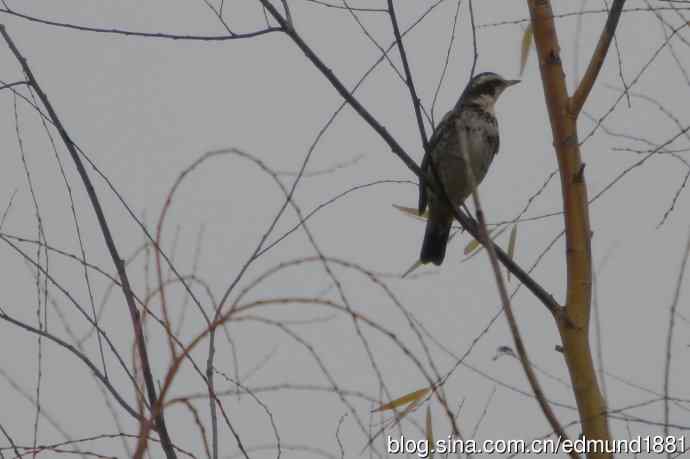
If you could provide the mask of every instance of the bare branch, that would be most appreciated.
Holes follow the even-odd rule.
[[[468,151],[468,143],[465,130],[459,129],[459,136],[460,150],[464,156],[464,163],[469,166],[466,169],[466,175],[472,191],[473,202],[476,212],[481,237],[485,244],[499,294],[518,355],[528,381],[537,401],[552,429],[564,440],[568,438],[566,433],[553,412],[549,403],[533,370],[512,309],[511,303],[498,262],[495,246],[491,243],[482,208],[477,187],[477,183],[472,169]],[[578,454],[572,450],[570,456],[574,459],[579,459]]]
[[[690,252],[690,232],[689,234],[677,280],[672,303],[670,308],[669,321],[666,343],[665,365],[664,376],[664,435],[668,436],[669,432],[668,427],[670,422],[669,415],[669,394],[670,372],[672,353],[672,346],[673,330],[675,322],[676,310],[678,303],[685,273]]]
[[[591,310],[592,288],[591,233],[589,221],[589,203],[582,159],[577,138],[577,117],[572,115],[577,113],[568,110],[569,102],[564,72],[560,56],[560,48],[550,0],[527,0],[537,53],[545,99],[548,110],[555,152],[560,172],[565,226],[567,281],[564,314],[555,316],[563,344],[563,352],[568,368],[583,428],[583,434],[586,438],[607,441],[611,438],[606,415],[606,404],[599,388],[589,342],[589,325]],[[611,454],[591,452],[589,458],[610,458]],[[589,71],[591,80],[595,79],[597,72]],[[606,28],[604,32],[613,34],[613,30]],[[586,98],[588,89],[581,98]]]
[[[326,1],[316,0],[305,0],[303,1],[324,7],[336,9],[348,10],[353,11],[373,13],[386,13],[388,10],[381,8],[365,8],[344,6],[328,3]]]
[[[99,379],[112,395],[125,410],[136,419],[141,419],[138,414],[123,398],[112,385],[108,379],[104,376],[93,362],[76,348],[70,344],[53,335],[46,331],[33,327],[18,320],[8,315],[0,307],[0,319],[4,320],[25,330],[48,339],[49,340],[68,350],[86,364],[93,373],[97,379]]]
[[[36,17],[5,8],[6,9],[0,9],[0,13],[11,15],[32,22],[62,28],[80,31],[92,32],[126,36],[176,40],[201,41],[224,41],[251,38],[274,32],[282,31],[281,27],[272,27],[268,26],[264,29],[243,33],[231,33],[220,35],[208,35],[178,34],[163,32],[146,32],[136,31],[114,28],[101,28],[76,24],[66,23]]]
[[[614,0],[605,25],[586,71],[575,92],[569,102],[569,111],[572,116],[577,116],[580,112],[598,76],[617,28],[625,0]]]
[[[286,21],[268,0],[259,0],[268,11],[316,68],[323,74],[338,92],[369,125],[373,129],[377,132],[388,145],[393,153],[400,158],[411,171],[421,178],[425,176],[422,170],[376,118],[374,118],[348,90],[332,71],[323,62],[295,30],[288,29]],[[494,245],[497,256],[503,265],[513,273],[547,308],[553,312],[558,305],[554,298],[545,290],[526,272],[515,263],[502,249]],[[461,211],[455,210],[454,215],[464,228],[477,239],[480,239],[478,227],[475,221]]]
[[[424,124],[421,113],[419,97],[417,95],[413,79],[409,65],[406,52],[403,44],[398,22],[393,4],[393,0],[388,0],[388,9],[394,32],[395,38],[405,74],[406,84],[409,90],[421,138],[425,153],[428,151],[428,140]]]
[[[22,68],[30,84],[36,92],[57,129],[76,166],[96,215],[108,249],[121,281],[123,291],[129,310],[134,330],[136,344],[140,357],[149,399],[152,406],[156,403],[157,398],[155,385],[149,362],[139,311],[136,307],[128,276],[123,262],[116,247],[112,234],[92,183],[77,151],[70,137],[46,95],[38,83],[25,58],[18,49],[7,32],[4,26],[0,24],[0,33]],[[173,459],[177,457],[167,431],[162,413],[157,413],[155,424],[161,438],[161,444],[168,459]]]

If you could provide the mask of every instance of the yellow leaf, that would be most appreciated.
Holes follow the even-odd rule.
[[[473,252],[481,246],[479,241],[475,239],[474,239],[468,243],[465,247],[464,251],[464,255],[468,255]]]
[[[517,231],[517,224],[513,225],[513,226],[511,230],[508,247],[507,253],[510,259],[513,260],[516,243]],[[507,278],[509,282],[511,274],[509,270]]]
[[[420,389],[405,395],[401,397],[383,405],[373,410],[372,412],[377,412],[395,409],[404,405],[416,402],[425,397],[431,390],[431,388],[423,388],[425,389]]]
[[[479,241],[475,239],[471,240],[466,246],[464,250],[464,255],[468,256],[474,252],[479,250],[483,247]],[[496,227],[488,231],[488,234],[491,239],[495,239],[491,235],[500,227]],[[499,236],[504,232],[507,227],[503,227],[495,234],[495,238]]]
[[[533,31],[530,23],[525,30],[523,34],[521,46],[520,66],[519,75],[522,76],[526,65],[529,54],[533,41]]]
[[[403,278],[404,278],[410,274],[418,268],[424,264],[419,260],[418,260],[400,277]]]
[[[419,215],[418,209],[404,206],[396,205],[398,204],[393,204],[393,207],[397,209],[403,213],[419,220],[426,221],[429,215],[428,210],[423,213],[424,214]]]
[[[416,407],[416,401],[410,404],[401,412],[396,412],[394,416],[390,420],[390,422],[385,422],[379,430],[371,436],[369,440],[360,453],[360,455],[370,446],[371,446],[376,439],[388,428],[392,428],[400,424],[400,423],[404,418],[408,414]],[[371,412],[382,411],[385,409],[392,409],[396,407],[393,407],[385,408],[397,401],[393,401],[374,410]],[[414,394],[410,394],[406,397],[413,395]]]
[[[434,444],[433,434],[432,421],[431,414],[429,405],[427,407],[426,418],[426,434],[427,444],[431,449]],[[434,456],[432,451],[428,457],[431,458]]]

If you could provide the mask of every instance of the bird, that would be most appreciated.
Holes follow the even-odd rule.
[[[486,72],[475,75],[470,81],[452,110],[445,115],[434,131],[428,143],[427,154],[422,163],[422,170],[432,183],[433,189],[440,190],[439,181],[446,195],[434,192],[422,179],[420,189],[419,212],[423,214],[428,204],[429,212],[419,261],[425,265],[430,262],[438,266],[442,264],[444,259],[454,213],[448,202],[452,203],[455,208],[459,207],[472,192],[472,183],[479,185],[486,175],[494,157],[499,150],[499,135],[498,124],[495,112],[495,103],[505,89],[520,82],[520,80],[508,80],[493,72]],[[465,153],[469,159],[474,182],[468,175]],[[464,131],[465,139],[461,142],[460,135]],[[463,146],[467,151],[463,152]]]

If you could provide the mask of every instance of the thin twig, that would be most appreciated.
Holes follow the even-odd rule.
[[[281,31],[281,27],[272,27],[268,26],[264,29],[251,32],[241,33],[231,33],[220,35],[203,35],[181,34],[162,32],[144,32],[113,28],[101,28],[76,24],[66,23],[35,17],[12,10],[6,9],[0,9],[0,13],[8,14],[25,20],[31,22],[72,30],[138,37],[175,40],[198,41],[222,41],[244,39],[252,38],[266,34]]]
[[[438,95],[445,79],[450,59],[450,55],[455,41],[455,35],[460,8],[463,0],[457,0],[457,4],[454,16],[453,24],[446,54],[442,71],[437,85],[434,94],[430,111],[431,111],[431,120],[432,128],[436,126],[434,114]]]
[[[583,77],[569,102],[569,110],[572,115],[577,116],[580,112],[597,78],[602,66],[615,33],[625,1],[626,0],[614,0],[612,5],[605,25],[602,31],[597,45]]]
[[[285,33],[289,36],[312,63],[324,76],[336,90],[386,143],[394,154],[416,175],[421,178],[427,176],[422,170],[391,135],[383,125],[371,115],[368,111],[347,89],[330,68],[328,68],[318,56],[296,31],[287,29],[287,23],[274,6],[267,0],[260,0],[266,9],[283,28]],[[557,310],[558,305],[554,298],[526,272],[520,267],[499,247],[494,245],[497,256],[503,265],[520,281],[552,312]],[[479,234],[476,222],[461,211],[454,209],[454,216],[467,231],[479,240]]]
[[[409,65],[406,52],[403,44],[401,35],[393,4],[393,0],[388,0],[388,11],[392,24],[395,38],[403,66],[406,81],[411,97],[420,135],[425,153],[428,151],[428,140],[420,107],[421,103],[417,95],[411,71]]]
[[[583,15],[606,14],[610,13],[607,7],[606,9],[599,9],[581,10],[555,14],[549,16],[554,19],[560,19],[578,17]],[[478,25],[479,29],[511,25],[518,25],[528,23],[532,20],[529,17],[517,19],[485,23]],[[646,7],[636,7],[632,8],[623,9],[623,13],[631,13],[636,12],[647,13],[655,11],[682,10],[690,10],[690,8],[688,8],[654,7],[656,8]]]
[[[465,130],[459,129],[459,136],[460,150],[464,157],[464,164],[469,165],[465,169],[466,176],[472,190],[473,203],[476,211],[480,233],[482,240],[487,242],[485,245],[490,262],[501,301],[521,364],[537,401],[552,429],[564,440],[568,438],[566,433],[553,412],[549,403],[534,372],[531,364],[516,321],[498,261],[496,252],[493,244],[489,242],[490,238],[486,224],[477,188],[477,183],[469,156],[469,148]],[[574,451],[570,454],[573,459],[580,459]]]
[[[470,72],[470,81],[474,76],[479,55],[478,51],[477,40],[477,28],[475,22],[475,17],[474,12],[473,1],[469,0],[468,4],[472,34],[473,57],[473,61],[472,66]]]
[[[675,314],[678,303],[689,256],[690,256],[690,233],[689,233],[674,292],[673,300],[670,308],[668,332],[667,331],[664,377],[664,435],[667,436],[669,435],[669,398],[670,372],[672,353],[672,346],[673,330],[675,322]]]
[[[0,309],[0,319],[4,320],[37,335],[46,338],[51,341],[68,350],[85,363],[94,374],[108,390],[111,394],[126,411],[135,418],[139,420],[139,415],[124,399],[117,391],[110,382],[99,370],[97,366],[75,347],[44,330],[33,327],[18,320],[10,316]]]
[[[122,290],[128,306],[134,330],[136,344],[138,349],[150,404],[155,405],[157,399],[155,385],[149,361],[139,312],[136,307],[128,276],[123,262],[116,247],[111,231],[97,195],[80,157],[70,137],[46,95],[38,83],[25,58],[18,49],[7,32],[4,25],[0,24],[0,32],[10,49],[21,66],[30,84],[36,92],[57,129],[74,162],[96,215],[102,233],[107,247],[122,283]],[[161,438],[161,445],[168,459],[173,459],[177,457],[168,434],[162,412],[157,414],[155,425]]]
[[[406,53],[403,45],[398,23],[393,4],[393,0],[388,0],[388,11],[392,24],[395,38],[405,73],[405,81],[410,93],[424,152],[424,156],[422,162],[422,171],[426,170],[425,166],[430,157],[429,144],[423,120],[421,116],[420,106],[421,104],[418,98],[409,66]],[[426,181],[423,175],[419,175],[419,210],[421,214],[424,209],[426,201]]]

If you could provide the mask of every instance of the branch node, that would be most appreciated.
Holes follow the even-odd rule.
[[[572,146],[577,146],[578,144],[578,139],[576,134],[572,134],[566,137],[565,137],[561,143],[561,145],[565,147]]]
[[[574,175],[573,179],[573,183],[577,184],[581,184],[584,183],[584,172],[586,164],[587,163],[582,163],[579,168],[577,172]],[[591,236],[591,230],[590,232],[590,238]]]
[[[554,49],[552,49],[548,54],[547,58],[545,62],[546,64],[553,65],[561,65],[561,61],[558,50]]]
[[[582,329],[583,327],[577,325],[573,319],[568,315],[568,308],[565,306],[559,306],[556,312],[556,319],[559,325],[559,326],[571,329]]]

